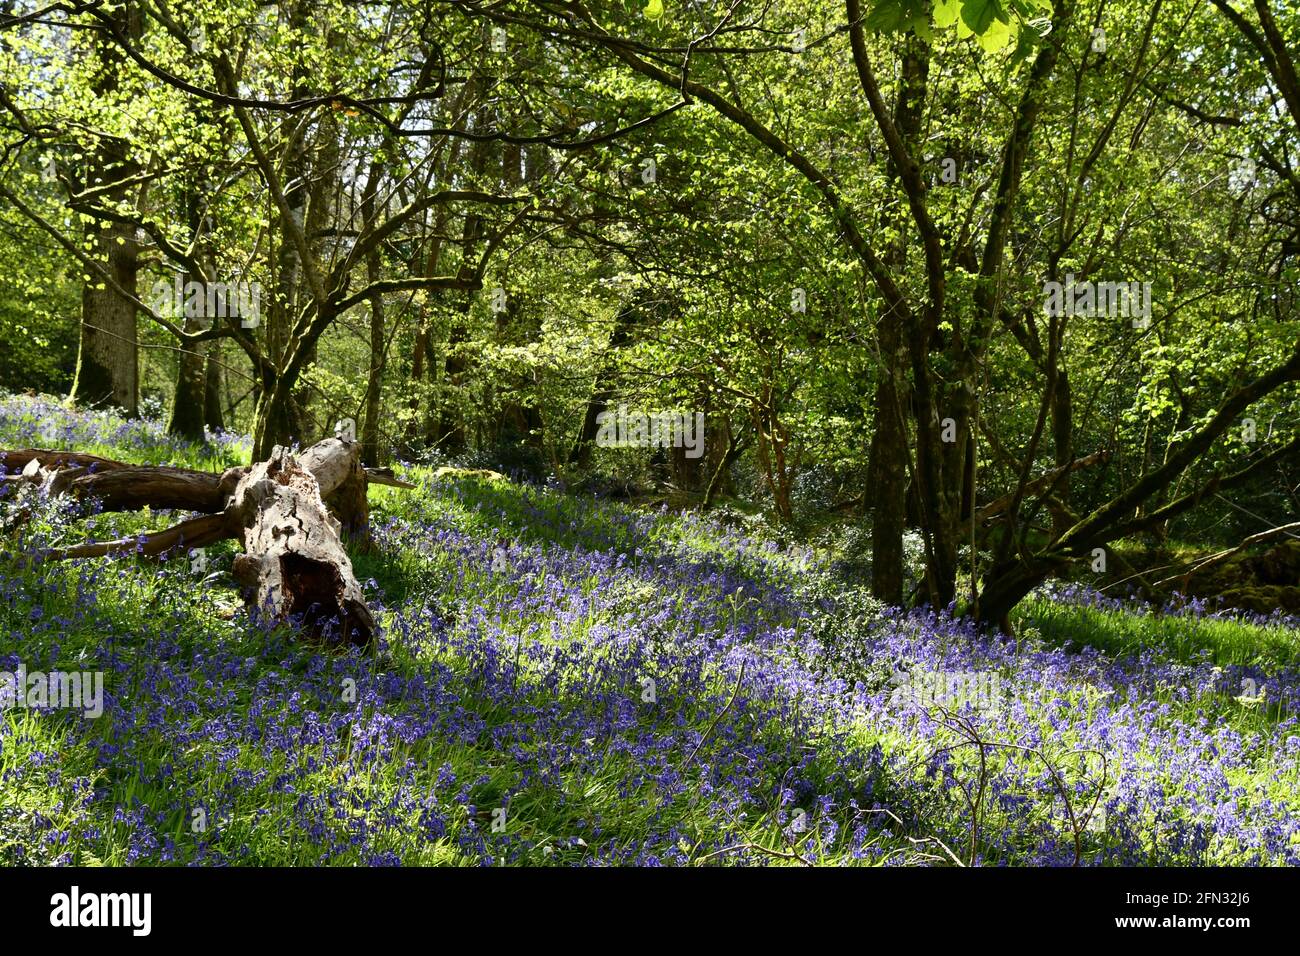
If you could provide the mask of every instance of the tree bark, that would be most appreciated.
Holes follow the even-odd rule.
[[[138,368],[136,303],[122,294],[137,295],[138,249],[134,224],[98,221],[86,225],[85,242],[92,255],[103,267],[109,278],[93,272],[83,282],[79,350],[71,397],[76,404],[88,406],[112,405],[123,409],[130,418],[138,415]],[[125,146],[120,140],[108,138],[89,153],[82,188],[98,188],[134,173],[127,161]],[[117,88],[122,56],[112,41],[102,37],[95,45],[99,71],[91,87],[97,96],[110,96]],[[143,27],[139,15],[125,5],[114,15],[120,30],[137,39]],[[112,189],[105,198],[114,203],[126,199],[123,189]]]
[[[370,355],[364,404],[364,414],[362,438],[362,458],[365,463],[378,466],[381,462],[380,425],[382,381],[385,361],[385,316],[383,293],[377,290],[370,296]],[[362,200],[362,214],[367,230],[373,229],[375,221],[375,199],[381,167],[376,163],[371,165]],[[377,245],[366,257],[367,282],[372,285],[379,281],[382,266],[380,249]]]
[[[245,588],[249,602],[259,609],[268,609],[275,619],[300,624],[309,634],[360,645],[368,644],[376,633],[376,625],[340,540],[341,523],[327,512],[322,496],[334,471],[341,481],[357,467],[359,446],[329,438],[305,452],[304,459],[316,452],[312,461],[321,479],[283,446],[277,446],[268,460],[253,466],[240,482],[226,512],[238,518],[246,552],[235,559],[232,574]]]
[[[137,466],[73,452],[25,449],[0,452],[7,469],[20,469],[19,474],[3,476],[3,482],[101,502],[103,510],[180,509],[203,513],[161,532],[111,541],[93,542],[47,552],[49,561],[131,553],[156,556],[232,538],[241,539],[245,550],[234,562],[233,575],[243,585],[248,605],[270,614],[275,620],[301,627],[306,636],[365,646],[376,636],[377,628],[343,546],[343,534],[364,538],[368,532],[367,483],[373,482],[412,488],[381,469],[368,473],[360,463],[360,444],[329,438],[295,455],[279,445],[265,461],[217,474],[178,468]]]
[[[220,340],[215,339],[207,343],[205,363],[205,381],[203,401],[204,405],[204,424],[215,432],[225,428],[222,404],[223,378],[222,372]]]
[[[898,386],[902,379],[897,353],[901,343],[897,319],[887,316],[882,318],[879,336],[882,359],[874,400],[875,427],[869,453],[867,494],[871,501],[872,527],[872,595],[890,605],[899,606],[903,603],[904,579],[903,533],[906,525],[908,488],[907,463],[910,454],[901,408],[902,398]]]

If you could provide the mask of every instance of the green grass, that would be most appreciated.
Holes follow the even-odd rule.
[[[1023,602],[1014,614],[1015,621],[1035,628],[1048,642],[1056,646],[1091,647],[1119,657],[1153,650],[1166,658],[1188,663],[1207,660],[1219,666],[1238,665],[1272,669],[1300,664],[1300,632],[1283,624],[1267,626],[1230,620],[1103,609],[1059,603],[1042,597],[1031,597]]]
[[[1277,694],[1253,703],[1209,666],[1274,671],[1293,666],[1300,652],[1294,632],[1237,623],[1092,609],[1031,598],[1015,614],[1021,642],[1008,658],[997,640],[911,622],[882,624],[878,605],[844,598],[850,585],[822,572],[835,553],[811,561],[756,523],[728,529],[682,513],[650,518],[624,506],[469,477],[434,483],[428,469],[415,469],[416,490],[371,489],[371,507],[381,547],[352,555],[359,579],[374,579],[389,640],[385,655],[318,655],[282,627],[265,632],[249,623],[229,570],[234,543],[210,550],[208,577],[191,576],[185,562],[95,561],[36,566],[17,558],[14,539],[0,543],[0,654],[73,671],[106,660],[117,709],[134,715],[125,727],[59,712],[0,712],[0,861],[102,864],[232,861],[265,865],[366,864],[387,853],[410,865],[571,864],[638,859],[647,840],[662,863],[733,863],[750,843],[749,862],[817,863],[952,862],[936,838],[965,858],[971,819],[959,787],[975,780],[981,756],[929,722],[894,722],[825,708],[836,694],[810,682],[808,669],[878,691],[912,650],[923,647],[960,668],[995,667],[1013,685],[1016,719],[989,726],[999,741],[1043,746],[1084,800],[1094,782],[1076,752],[1099,744],[1094,727],[1119,718],[1113,761],[1125,830],[1084,837],[1089,855],[1121,842],[1144,862],[1279,862],[1231,833],[1184,848],[1171,845],[1223,805],[1272,823],[1299,814],[1300,768],[1284,741],[1295,720]],[[985,802],[976,850],[984,862],[1069,861],[1063,809],[1036,758],[1005,749],[984,755],[1006,792]],[[22,533],[55,544],[136,533],[173,523],[175,514],[77,516],[43,511]],[[764,661],[779,662],[763,679],[798,678],[796,691],[750,686],[728,714],[736,667],[698,648],[739,636],[753,675]],[[1229,794],[1186,800],[1193,768],[1219,767],[1206,736],[1234,753],[1222,767]],[[111,458],[150,461],[159,450],[130,435],[95,447]],[[428,706],[386,686],[417,679],[441,688]],[[620,729],[587,741],[589,723],[611,708],[624,708]],[[1156,665],[1114,675],[1107,668],[1135,653]],[[171,462],[221,467],[196,449],[181,449]],[[26,435],[30,422],[7,428],[0,413],[0,446]],[[510,570],[494,570],[489,556],[499,544],[510,548]],[[639,679],[654,674],[659,703],[645,706]],[[814,824],[804,837],[786,829],[798,809]],[[1188,739],[1185,766],[1171,767],[1174,740]],[[616,573],[590,557],[595,550],[620,556]],[[335,730],[318,738],[298,735],[332,720]],[[361,685],[359,704],[342,694],[348,678]],[[492,831],[493,809],[505,805],[505,829]],[[918,646],[887,643],[915,629]],[[818,599],[835,594],[835,612],[818,610]],[[823,642],[816,652],[797,642],[810,634]],[[823,812],[816,796],[834,794],[834,806]],[[682,787],[660,786],[677,773]]]

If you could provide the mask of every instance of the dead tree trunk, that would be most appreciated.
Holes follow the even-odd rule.
[[[137,466],[73,452],[28,449],[0,452],[6,469],[19,471],[3,480],[46,492],[98,500],[104,510],[123,511],[144,507],[182,509],[203,514],[147,536],[84,544],[47,552],[46,560],[78,559],[133,552],[153,556],[202,547],[224,539],[241,539],[245,550],[235,561],[233,575],[244,588],[246,602],[281,621],[296,624],[311,636],[365,646],[378,631],[341,541],[342,531],[365,541],[368,532],[367,483],[414,487],[383,470],[365,470],[360,463],[360,444],[329,438],[295,455],[279,445],[264,462],[218,474],[176,468]]]
[[[375,636],[375,625],[340,539],[341,523],[328,513],[323,500],[330,478],[346,476],[351,469],[336,466],[355,463],[360,446],[330,438],[331,446],[318,458],[321,474],[319,478],[285,448],[276,445],[269,460],[257,464],[240,480],[226,512],[237,519],[246,552],[235,559],[233,575],[250,593],[251,602],[258,608],[269,608],[277,619],[299,620],[309,633],[333,636],[350,643],[366,644]]]

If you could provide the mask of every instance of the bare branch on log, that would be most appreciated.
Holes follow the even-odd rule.
[[[1282,536],[1295,536],[1300,530],[1300,522],[1290,522],[1249,536],[1233,547],[1217,552],[1194,563],[1178,573],[1157,582],[1157,587],[1177,581],[1183,582],[1184,586],[1190,577],[1209,568],[1220,564],[1253,545]]]
[[[368,484],[375,484],[407,489],[413,489],[419,486],[414,483],[397,478],[391,468],[366,467],[365,471]]]
[[[146,507],[201,512],[199,516],[152,534],[54,549],[43,555],[48,560],[89,558],[132,553],[153,557],[181,548],[199,548],[227,538],[241,539],[246,551],[234,561],[234,577],[245,586],[248,603],[268,610],[277,620],[298,622],[314,636],[330,635],[355,644],[369,644],[377,627],[342,543],[342,535],[361,546],[369,545],[367,487],[370,482],[405,488],[416,487],[384,469],[366,469],[360,463],[360,444],[330,437],[295,454],[278,445],[266,461],[217,473],[162,466],[138,466],[68,451],[36,449],[0,451],[0,461],[21,473],[0,478],[44,495],[66,495],[99,502],[104,510],[123,511]]]
[[[181,548],[200,548],[238,535],[238,530],[232,528],[227,514],[221,513],[193,518],[160,532],[103,542],[92,542],[47,552],[43,557],[48,560],[76,559],[135,553],[147,556],[156,556]]]

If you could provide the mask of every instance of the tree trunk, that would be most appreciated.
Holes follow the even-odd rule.
[[[631,331],[638,318],[637,303],[627,303],[617,311],[609,346],[610,356],[603,361],[574,446],[569,456],[568,463],[580,468],[587,468],[590,464],[595,440],[599,429],[598,420],[600,414],[606,411],[613,392],[617,351],[626,346],[631,337]]]
[[[453,319],[444,368],[446,387],[458,396],[463,386],[469,364],[461,348],[469,339],[468,321],[473,302],[473,293],[465,292],[458,306],[458,317]],[[439,411],[436,440],[440,450],[450,455],[461,454],[467,446],[465,423],[458,402],[452,404],[444,397]],[[484,235],[485,223],[481,214],[471,211],[466,214],[462,229],[461,258],[458,274],[461,279],[470,279],[474,270],[472,264],[475,249]],[[490,152],[488,141],[475,141],[470,150],[469,167],[475,179],[484,174]],[[486,105],[475,112],[475,123],[478,128],[490,127],[495,120],[495,111]],[[467,94],[478,87],[479,80],[476,73],[468,79]]]
[[[710,442],[709,471],[711,476],[705,491],[702,507],[707,510],[712,507],[720,493],[731,493],[730,468],[744,449],[745,445],[740,436],[733,433],[728,413],[722,412],[715,417],[722,422],[721,428],[722,440]],[[717,435],[720,429],[712,428],[711,435]]]
[[[301,626],[310,636],[366,645],[378,632],[342,543],[342,534],[364,538],[368,529],[367,482],[413,487],[379,470],[369,474],[360,465],[360,445],[331,437],[295,455],[278,445],[266,460],[248,468],[232,468],[221,474],[166,467],[136,466],[72,452],[25,449],[1,452],[5,466],[21,472],[2,481],[19,485],[21,493],[63,494],[100,501],[104,510],[177,509],[204,513],[163,531],[106,542],[93,542],[48,552],[49,561],[131,553],[153,556],[199,547],[227,538],[241,538],[246,551],[236,559],[232,571],[251,607],[268,610],[275,620]]]
[[[874,402],[875,427],[869,453],[867,494],[871,502],[872,524],[872,595],[878,599],[894,606],[902,605],[904,597],[904,560],[903,535],[907,518],[906,504],[908,493],[907,461],[910,454],[903,419],[899,383],[904,380],[898,367],[900,338],[897,320],[887,316],[882,321],[880,340],[883,365],[879,372]]]
[[[381,465],[380,431],[381,391],[385,360],[385,316],[383,294],[377,291],[370,296],[370,353],[364,407],[362,442],[362,460],[369,465]],[[363,221],[367,230],[374,227],[375,197],[380,169],[377,164],[372,164],[362,200]],[[380,250],[377,246],[366,258],[367,282],[372,285],[380,280],[381,266]]]
[[[881,364],[874,400],[875,428],[869,453],[867,495],[871,502],[872,522],[872,596],[897,607],[904,601],[904,559],[903,536],[907,524],[909,495],[908,463],[911,455],[905,416],[910,404],[900,315],[887,308],[880,320],[878,339]],[[894,110],[894,124],[910,148],[914,148],[921,131],[929,70],[929,46],[915,38],[906,38],[898,94]],[[900,238],[887,253],[887,261],[901,268],[906,256],[905,231],[895,222]],[[891,161],[891,177],[897,178],[899,171]]]
[[[1013,560],[993,568],[985,575],[978,599],[978,620],[984,624],[996,626],[1006,634],[1012,633],[1009,616],[1012,609],[1039,584],[1049,576],[1065,567],[1065,561],[1051,563],[1020,560]]]
[[[370,363],[367,381],[362,441],[364,463],[377,466],[381,464],[380,420],[381,410],[381,388],[384,369],[385,318],[382,294],[377,293],[371,297],[370,308],[371,313],[370,334]]]
[[[1055,462],[1058,468],[1068,465],[1073,458],[1073,415],[1072,396],[1068,377],[1065,368],[1060,368],[1053,398],[1052,417],[1055,457]],[[1067,472],[1056,487],[1054,497],[1060,505],[1052,508],[1053,538],[1057,538],[1066,532],[1072,522],[1069,512],[1071,505],[1071,475]]]
[[[85,240],[92,257],[102,264],[112,281],[97,273],[90,273],[83,285],[79,350],[71,397],[77,404],[91,406],[109,404],[123,409],[131,417],[138,416],[138,368],[136,304],[121,293],[137,296],[138,250],[135,225],[115,222],[92,222],[85,228]],[[126,177],[135,171],[126,161],[126,152],[121,140],[107,138],[93,151],[86,163],[83,188],[98,188]],[[110,96],[117,88],[122,56],[113,41],[102,37],[95,43],[99,69],[91,85],[95,95]],[[111,15],[118,29],[132,38],[138,38],[143,30],[141,17],[125,5]],[[108,202],[124,201],[127,193],[118,187],[105,195]]]
[[[172,410],[167,429],[168,434],[195,441],[202,441],[204,437],[204,419],[207,382],[204,343],[184,348],[179,352],[178,373]],[[184,324],[187,331],[198,331],[201,327],[199,319],[187,319]]]
[[[100,276],[93,274],[83,287],[79,353],[71,397],[77,404],[87,406],[111,405],[123,409],[130,418],[138,415],[138,371],[136,305]],[[113,223],[87,227],[87,236],[116,285],[131,295],[137,294],[137,252],[134,226]]]
[[[322,471],[348,465],[340,474],[351,474],[359,458],[359,446],[329,438],[307,454],[327,446],[317,457],[315,473],[284,448],[277,446],[268,460],[253,466],[238,485],[226,513],[236,515],[243,530],[244,553],[234,560],[233,575],[247,589],[249,602],[259,609],[269,609],[275,619],[300,624],[309,634],[360,645],[368,644],[376,632],[376,625],[340,540],[340,522],[329,514],[322,499],[326,479]]]
[[[205,361],[204,412],[204,424],[214,431],[225,429],[222,405],[222,373],[220,339],[215,339],[207,344]]]

